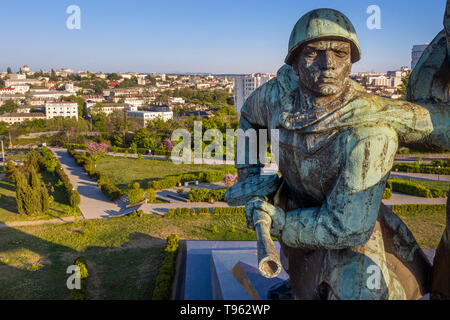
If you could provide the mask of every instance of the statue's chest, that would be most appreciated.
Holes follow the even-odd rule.
[[[323,134],[305,134],[290,130],[280,129],[279,134],[279,146],[280,150],[279,165],[281,173],[285,178],[292,189],[309,195],[318,200],[325,196],[333,186],[341,170],[344,159],[343,146],[347,133],[335,131]]]

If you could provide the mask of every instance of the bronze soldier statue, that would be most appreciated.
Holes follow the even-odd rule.
[[[261,175],[262,159],[256,164],[249,163],[247,155],[245,163],[236,163],[240,182],[227,192],[227,199],[235,203],[240,196],[246,203],[246,215],[250,227],[266,225],[272,235],[277,237],[281,246],[281,264],[289,275],[294,299],[418,299],[431,290],[431,266],[405,224],[380,202],[398,146],[410,146],[430,150],[450,150],[449,111],[448,100],[419,105],[404,101],[387,99],[370,94],[349,78],[352,65],[361,58],[361,52],[354,27],[345,15],[333,9],[318,9],[305,14],[295,25],[290,37],[288,54],[276,77],[253,92],[241,110],[240,128],[244,130],[253,129],[279,129],[279,141],[271,141],[279,145],[278,166],[283,178],[275,188],[269,184],[278,181]],[[448,236],[443,241],[444,251],[448,249]],[[444,71],[449,72],[448,65],[443,65]],[[448,275],[448,269],[441,273]],[[265,246],[267,241],[259,241]]]

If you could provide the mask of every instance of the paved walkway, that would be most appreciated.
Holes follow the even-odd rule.
[[[51,148],[61,163],[64,170],[65,171],[74,187],[80,193],[80,203],[79,207],[85,219],[96,219],[122,215],[129,212],[125,208],[127,204],[123,201],[119,200],[115,202],[111,202],[97,186],[96,180],[91,178],[84,172],[84,168],[78,165],[75,161],[68,153],[66,149],[58,148]]]
[[[429,181],[431,181],[450,182],[450,175],[444,175],[430,174],[416,173],[396,172],[392,171],[390,174],[390,177],[395,177],[411,179]]]
[[[382,200],[383,203],[388,206],[402,204],[446,204],[447,200],[447,198],[429,198],[419,197],[393,192],[391,198]]]

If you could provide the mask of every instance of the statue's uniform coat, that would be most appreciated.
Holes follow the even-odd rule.
[[[279,129],[279,167],[283,177],[283,183],[273,200],[274,204],[286,211],[286,223],[281,230],[272,230],[281,242],[283,267],[288,271],[295,298],[306,299],[324,298],[335,299],[417,299],[428,290],[430,266],[410,232],[400,219],[380,203],[398,145],[417,146],[435,149],[449,149],[450,132],[448,126],[450,116],[445,106],[435,105],[426,108],[403,101],[391,100],[368,94],[358,85],[349,79],[343,103],[321,108],[306,108],[302,103],[302,93],[298,86],[298,79],[286,64],[278,72],[277,77],[256,90],[247,100],[241,111],[240,129],[256,128]],[[236,164],[241,181],[252,175],[258,175],[260,165],[247,164]],[[376,281],[368,285],[375,270],[370,266],[377,266],[381,276],[378,289]]]

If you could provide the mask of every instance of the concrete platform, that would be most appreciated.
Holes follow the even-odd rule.
[[[175,298],[186,300],[263,300],[267,299],[267,291],[274,285],[288,279],[287,273],[283,270],[278,277],[271,279],[265,278],[259,274],[257,267],[257,250],[255,241],[186,241],[184,256],[185,258],[180,271],[181,284]],[[422,249],[431,263],[434,257],[435,249]],[[279,243],[275,241],[275,247],[279,253]],[[423,300],[429,299],[426,295]]]
[[[267,279],[260,275],[257,269],[256,245],[256,241],[186,241],[186,255],[184,281],[184,291],[182,295],[178,294],[178,298],[189,300],[252,300],[250,296],[236,278],[231,272],[232,268],[240,261],[242,266],[253,287],[259,295],[261,299],[267,299],[267,289],[289,277],[283,270],[277,278]],[[279,251],[279,243],[274,243],[278,251]]]

